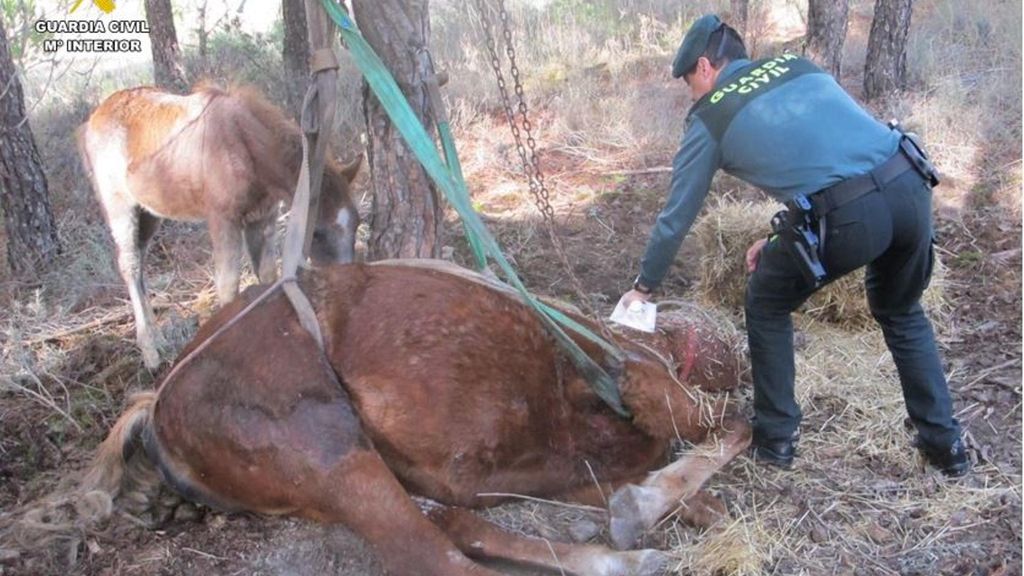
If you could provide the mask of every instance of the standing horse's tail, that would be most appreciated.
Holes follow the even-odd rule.
[[[76,485],[62,488],[14,513],[0,523],[0,548],[11,546],[27,550],[49,547],[59,544],[67,561],[73,564],[77,556],[79,545],[105,520],[113,513],[115,499],[123,495],[128,513],[148,508],[161,483],[155,466],[141,449],[144,436],[149,430],[156,392],[147,392],[133,396],[130,407],[122,414],[96,452],[93,462],[82,480]]]

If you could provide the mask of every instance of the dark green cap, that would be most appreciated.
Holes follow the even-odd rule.
[[[672,66],[672,78],[680,78],[694,66],[707,47],[711,34],[723,24],[716,14],[707,14],[696,20],[686,34],[678,50]]]

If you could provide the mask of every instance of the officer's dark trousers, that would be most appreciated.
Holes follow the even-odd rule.
[[[938,448],[947,447],[959,436],[959,426],[952,413],[952,405],[931,326],[919,301],[932,272],[931,190],[913,169],[883,187],[827,214],[824,262],[829,282],[866,265],[866,289],[869,306],[882,331],[897,367],[907,410],[923,441]],[[777,440],[790,437],[800,424],[801,412],[794,398],[794,365],[792,313],[815,291],[779,240],[768,242],[748,283],[746,299],[746,319],[754,382],[755,440]]]

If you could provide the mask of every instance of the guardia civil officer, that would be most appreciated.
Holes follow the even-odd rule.
[[[930,463],[951,477],[967,473],[969,466],[931,327],[919,301],[932,273],[931,189],[938,177],[916,142],[871,117],[832,78],[809,61],[791,54],[751,62],[739,34],[712,14],[696,20],[684,39],[673,62],[672,77],[685,79],[695,101],[687,116],[685,136],[674,160],[668,201],[657,218],[632,290],[625,295],[626,303],[649,298],[663,279],[703,203],[715,172],[721,169],[766,191],[789,208],[772,219],[773,236],[755,242],[747,252],[748,281],[745,310],[754,384],[753,456],[757,461],[788,468],[795,456],[801,412],[794,398],[794,364],[791,313],[823,285],[866,265],[866,290],[871,311],[880,326],[897,367],[909,416],[917,431],[916,445]]]

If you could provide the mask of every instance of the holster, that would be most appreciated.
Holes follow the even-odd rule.
[[[785,203],[787,209],[774,214],[771,223],[772,229],[797,264],[806,280],[816,288],[823,284],[827,275],[821,260],[823,246],[815,229],[817,222],[811,205],[807,198],[801,195]]]

